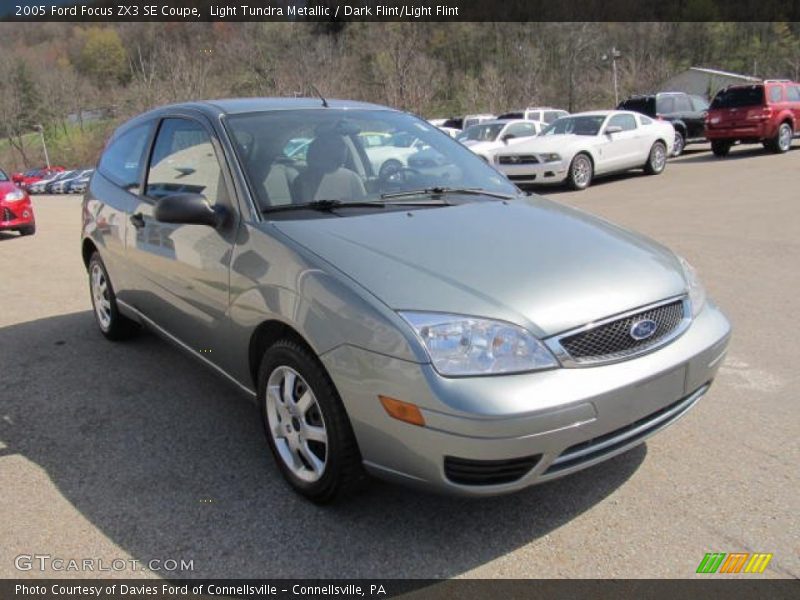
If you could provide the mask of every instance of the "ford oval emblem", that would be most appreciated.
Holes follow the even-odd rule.
[[[644,319],[634,322],[632,325],[629,332],[630,336],[635,340],[639,341],[647,339],[653,336],[658,328],[658,324],[651,319]]]

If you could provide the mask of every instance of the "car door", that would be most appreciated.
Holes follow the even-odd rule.
[[[134,274],[126,257],[126,240],[128,233],[128,217],[140,203],[139,197],[146,152],[156,124],[154,119],[129,126],[121,131],[110,140],[99,161],[96,172],[88,188],[84,209],[86,222],[91,224],[90,236],[101,251],[106,268],[113,283],[117,299],[130,304],[136,289]]]
[[[644,164],[646,158],[646,154],[641,158],[643,143],[642,138],[644,137],[633,114],[623,113],[611,116],[607,121],[601,133],[604,143],[603,154],[605,158],[596,170],[602,172],[621,170]],[[608,132],[609,127],[620,127],[622,130],[612,133]]]
[[[705,99],[697,96],[689,96],[689,100],[692,106],[692,111],[687,122],[687,126],[689,130],[689,137],[692,139],[703,139],[705,136],[705,119],[707,115],[709,104]]]
[[[129,220],[127,254],[137,277],[136,308],[162,329],[212,362],[218,362],[219,348],[215,357],[212,340],[224,337],[227,332],[227,312],[229,304],[229,267],[239,216],[232,201],[230,177],[220,145],[210,125],[200,116],[180,114],[163,118],[160,123],[148,158],[143,193]],[[203,194],[210,204],[218,206],[228,215],[224,223],[216,228],[207,225],[163,223],[154,218],[154,207],[161,198],[178,193]]]

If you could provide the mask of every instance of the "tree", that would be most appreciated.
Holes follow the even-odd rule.
[[[109,27],[92,27],[78,34],[84,39],[79,54],[77,64],[79,71],[93,81],[98,87],[102,89],[121,84],[126,84],[130,78],[129,62],[127,52],[116,30]]]

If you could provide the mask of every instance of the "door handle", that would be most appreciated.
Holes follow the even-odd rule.
[[[129,221],[138,229],[145,228],[145,223],[142,212],[138,212],[131,215]]]

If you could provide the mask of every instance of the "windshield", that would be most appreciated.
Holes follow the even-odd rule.
[[[459,141],[495,141],[497,137],[504,127],[504,123],[497,123],[493,124],[489,124],[473,125],[456,137]]]
[[[732,108],[751,106],[758,106],[764,104],[764,90],[763,86],[750,86],[746,87],[735,87],[720,91],[713,100],[710,107],[711,109]]]
[[[514,195],[519,191],[503,176],[466,148],[428,123],[405,113],[385,110],[345,110],[326,108],[318,110],[272,111],[229,116],[226,120],[237,154],[259,207],[264,211],[279,206],[303,204],[323,200],[336,200],[344,202],[381,201],[382,195],[436,188],[459,188],[481,189],[498,194]]]
[[[557,120],[540,134],[544,136],[549,135],[571,134],[575,135],[594,136],[598,134],[606,118],[605,115],[589,115],[587,116],[576,116],[564,117]]]

